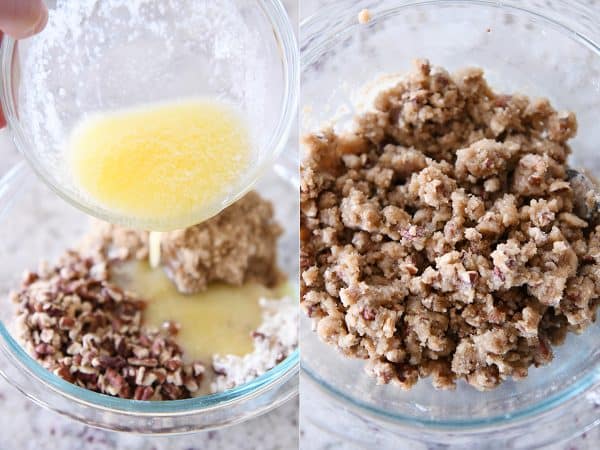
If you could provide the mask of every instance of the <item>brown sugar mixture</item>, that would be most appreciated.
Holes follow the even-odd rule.
[[[282,294],[270,289],[281,281],[282,276],[277,267],[276,247],[281,228],[274,222],[272,204],[253,192],[205,223],[184,230],[163,234],[162,241],[164,270],[171,279],[167,278],[161,269],[150,269],[148,262],[148,233],[97,222],[76,251],[67,251],[55,266],[42,265],[38,271],[26,273],[20,289],[11,294],[16,306],[19,337],[27,351],[45,367],[66,380],[88,389],[109,395],[140,400],[174,400],[231,388],[255,378],[285,359],[297,347],[297,334],[288,330],[296,320],[297,308],[290,309],[291,298],[279,299]],[[160,317],[168,314],[170,319],[162,324]],[[129,281],[124,275],[137,277]]]
[[[272,288],[283,279],[277,267],[277,240],[282,232],[280,225],[275,222],[272,203],[261,198],[259,194],[252,191],[214,217],[194,226],[184,229],[161,234],[161,260],[166,272],[181,293],[190,294],[205,291],[210,282],[221,282],[238,286],[248,282],[256,282]],[[147,259],[149,233],[126,229],[106,223],[99,224],[91,237],[92,245],[102,244],[105,251],[110,251],[121,256],[131,256],[137,259]]]
[[[600,293],[600,228],[579,215],[566,161],[570,151],[567,140],[575,135],[577,126],[574,113],[555,111],[546,99],[530,99],[522,95],[499,95],[489,88],[480,69],[467,68],[452,75],[421,60],[416,62],[416,69],[395,86],[379,93],[370,111],[357,116],[354,130],[340,135],[330,129],[306,137],[307,156],[301,168],[301,304],[322,340],[338,348],[345,355],[368,360],[366,371],[381,383],[394,383],[407,390],[422,377],[431,376],[435,388],[452,389],[459,378],[481,390],[494,388],[508,378],[526,378],[529,367],[547,364],[552,360],[552,346],[560,344],[568,331],[581,332],[594,321]]]

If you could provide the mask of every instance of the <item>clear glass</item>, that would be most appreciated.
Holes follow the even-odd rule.
[[[65,148],[70,132],[79,121],[90,114],[185,98],[215,98],[232,106],[241,113],[248,123],[255,150],[251,166],[221,198],[189,218],[189,226],[210,217],[243,195],[283,150],[296,113],[298,89],[298,50],[292,26],[280,0],[219,1],[163,0],[110,0],[85,2],[51,1],[49,22],[43,33],[17,43],[6,35],[2,40],[1,57],[2,86],[0,97],[8,124],[17,146],[41,178],[61,196],[84,211],[107,221],[147,229],[162,229],[161,223],[127,216],[107,209],[82,192],[76,185],[66,163]]]
[[[46,370],[27,354],[15,340],[13,332],[14,305],[8,299],[9,291],[19,285],[21,274],[26,268],[35,269],[42,258],[52,262],[68,247],[76,244],[89,225],[89,217],[62,200],[36,178],[29,166],[21,162],[0,180],[0,259],[5,262],[0,267],[0,374],[24,394],[37,403],[90,425],[121,431],[133,431],[143,433],[178,433],[209,429],[243,421],[276,407],[297,394],[298,382],[299,355],[297,350],[280,364],[255,380],[225,392],[186,400],[155,402],[143,402],[116,398],[92,392],[69,383]],[[279,164],[261,178],[255,187],[262,195],[274,201],[277,220],[283,224],[285,232],[279,243],[279,264],[292,281],[298,278],[298,214],[297,187],[286,174],[290,168]]]
[[[301,42],[303,131],[314,130],[332,117],[338,107],[336,127],[344,127],[359,108],[357,93],[361,87],[382,75],[407,71],[413,58],[426,57],[434,64],[453,70],[468,65],[483,67],[491,86],[498,90],[547,97],[559,108],[576,111],[580,130],[571,145],[573,150],[572,165],[585,168],[600,176],[600,129],[597,125],[600,114],[600,51],[595,42],[599,42],[598,11],[579,1],[426,1],[390,0],[385,2],[357,1],[348,9],[348,2],[337,2],[301,24]],[[378,386],[361,370],[365,362],[346,359],[320,341],[310,329],[309,320],[301,321],[302,365],[306,383],[302,382],[303,400],[313,388],[316,405],[310,408],[317,412],[307,417],[322,427],[328,427],[326,414],[335,414],[337,430],[351,430],[345,435],[372,446],[374,431],[381,434],[381,444],[404,436],[418,441],[467,444],[466,436],[484,436],[490,441],[475,441],[478,447],[498,445],[517,431],[523,434],[523,424],[550,418],[554,424],[562,414],[582,410],[582,417],[575,429],[572,421],[568,422],[571,429],[565,430],[566,421],[544,428],[544,432],[510,443],[514,447],[563,438],[569,433],[579,432],[600,420],[594,402],[585,400],[600,384],[600,327],[596,323],[580,336],[571,335],[563,346],[556,348],[554,361],[546,367],[531,370],[528,379],[518,382],[507,382],[495,390],[482,393],[461,382],[456,391],[435,391],[427,378],[407,393],[393,386]],[[359,25],[356,15],[362,8],[369,8],[373,18],[368,25]]]

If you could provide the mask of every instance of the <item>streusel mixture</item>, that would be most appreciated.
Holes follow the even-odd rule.
[[[578,214],[566,162],[570,149],[566,142],[576,134],[577,124],[573,113],[554,110],[547,100],[495,93],[486,83],[481,69],[469,68],[451,74],[420,59],[413,71],[395,86],[379,93],[369,111],[357,116],[355,130],[338,135],[332,128],[306,137],[307,156],[301,169],[301,223],[302,307],[312,320],[320,337],[346,355],[368,360],[366,371],[381,383],[395,383],[407,390],[422,377],[431,376],[435,388],[453,389],[458,378],[481,390],[494,388],[508,378],[526,378],[529,367],[550,363],[553,345],[561,343],[568,331],[580,332],[594,321],[600,293],[600,229]]]
[[[261,299],[258,307],[262,313],[262,320],[248,338],[251,352],[244,356],[211,354],[207,360],[189,360],[179,342],[179,334],[190,334],[178,323],[167,320],[160,329],[148,325],[144,318],[150,300],[124,288],[121,277],[122,270],[132,264],[148,264],[148,233],[97,222],[76,251],[67,251],[54,267],[43,263],[37,272],[26,272],[20,289],[11,294],[17,308],[18,334],[26,349],[45,367],[66,380],[88,389],[110,395],[139,400],[170,400],[229,389],[259,376],[286,358],[297,346],[296,313],[289,298],[271,300]],[[276,245],[281,229],[274,221],[272,205],[253,191],[208,222],[182,231],[163,234],[162,242],[165,270],[182,293],[207,289],[209,283],[217,280],[237,286],[249,281],[271,286],[282,280],[276,261]],[[227,318],[228,323],[221,326],[223,330],[237,321]]]
[[[222,282],[238,286],[246,282],[257,282],[272,287],[282,280],[282,276],[277,267],[277,241],[282,231],[281,226],[274,221],[272,204],[255,192],[250,192],[241,199],[230,206],[214,217],[194,226],[184,229],[161,234],[161,263],[179,291],[188,294],[204,291],[210,282]],[[91,239],[95,243],[110,244],[111,250],[121,256],[126,254],[139,259],[146,259],[148,255],[148,233],[135,231],[105,223],[98,226]]]

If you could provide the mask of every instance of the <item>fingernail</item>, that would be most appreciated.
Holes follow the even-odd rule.
[[[26,32],[19,38],[24,38],[32,36],[42,31],[46,25],[48,21],[48,10],[45,4],[42,1],[42,7],[40,11],[39,17],[35,24]]]
[[[42,3],[42,9],[38,21],[32,30],[32,34],[36,34],[43,30],[47,23],[49,14],[46,5]]]

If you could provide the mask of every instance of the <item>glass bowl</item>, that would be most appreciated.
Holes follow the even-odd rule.
[[[55,261],[68,247],[76,244],[89,225],[89,217],[59,198],[44,184],[40,182],[27,164],[20,162],[0,180],[0,256],[5,263],[0,268],[0,373],[13,385],[36,403],[90,425],[113,430],[146,433],[178,433],[204,430],[244,421],[277,407],[297,394],[299,358],[298,349],[275,367],[253,381],[224,392],[185,400],[154,402],[121,399],[96,393],[71,384],[46,370],[27,354],[15,340],[12,328],[15,306],[8,298],[9,291],[17,287],[23,271],[28,268],[35,269],[41,259]],[[279,266],[295,281],[298,276],[298,210],[297,193],[297,186],[272,170],[265,174],[255,187],[265,197],[274,201],[277,219],[284,227],[285,231],[279,242]],[[277,173],[287,173],[289,169],[277,164]]]
[[[62,197],[86,212],[102,219],[131,227],[158,230],[164,225],[150,219],[135,218],[107,209],[85,194],[76,184],[66,162],[66,143],[73,128],[83,118],[98,112],[111,111],[148,104],[190,98],[213,98],[228,104],[241,113],[248,125],[254,150],[250,168],[216,201],[188,219],[191,226],[215,214],[244,194],[284,148],[297,109],[298,79],[298,51],[292,26],[280,0],[221,1],[161,0],[78,2],[59,0],[50,2],[49,24],[39,35],[17,42],[7,36],[2,41],[0,60],[2,79],[0,98],[9,127],[18,148],[41,178]]]
[[[390,0],[385,2],[363,1],[354,2],[350,11],[347,2],[337,2],[301,23],[301,41],[303,131],[316,130],[336,113],[336,127],[344,127],[361,107],[357,93],[360,87],[382,75],[408,71],[414,58],[427,57],[432,63],[452,70],[471,65],[482,67],[491,86],[500,91],[548,97],[557,108],[574,110],[579,120],[579,134],[572,141],[572,166],[585,168],[600,176],[600,129],[597,125],[600,111],[600,34],[598,24],[600,13],[583,2],[563,1],[528,2],[516,1],[430,1]],[[528,379],[518,382],[510,381],[490,392],[479,392],[461,381],[455,391],[436,391],[427,378],[405,393],[394,386],[379,386],[362,371],[365,362],[346,359],[317,338],[306,318],[301,321],[303,406],[314,400],[307,418],[317,425],[369,446],[398,448],[400,438],[429,443],[471,445],[481,448],[510,448],[558,441],[600,422],[599,409],[594,406],[600,399],[600,325],[594,324],[580,336],[570,335],[565,344],[555,349],[555,358],[548,366],[530,370]],[[359,25],[356,14],[363,8],[371,10],[372,20],[366,25]]]

